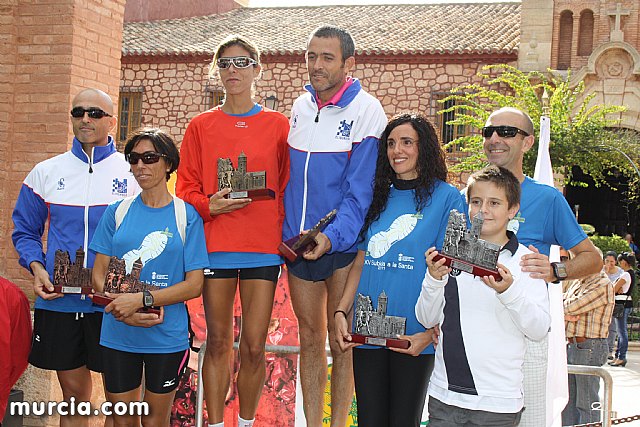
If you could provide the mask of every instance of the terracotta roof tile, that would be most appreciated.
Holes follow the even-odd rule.
[[[348,29],[354,37],[358,54],[377,54],[501,53],[506,54],[517,52],[520,32],[520,3],[476,3],[470,4],[378,5],[307,7],[241,8],[223,14],[170,20],[128,23],[124,27],[123,55],[176,55],[199,54],[212,55],[219,41],[229,34],[240,34],[255,42],[265,54],[283,55],[304,53],[307,35],[321,23],[334,24]]]

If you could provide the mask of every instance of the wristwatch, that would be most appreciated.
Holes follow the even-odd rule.
[[[567,279],[567,273],[565,263],[559,262],[552,262],[551,265],[555,276],[557,280],[552,283],[558,283],[563,280]]]
[[[154,301],[154,297],[153,296],[149,290],[144,290],[143,293],[143,307],[148,308],[152,306],[153,306]]]

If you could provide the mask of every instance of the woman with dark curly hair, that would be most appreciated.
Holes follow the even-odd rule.
[[[419,426],[428,383],[434,361],[432,330],[425,330],[417,321],[414,308],[419,295],[427,264],[421,258],[431,245],[441,249],[450,210],[455,209],[464,213],[463,200],[458,190],[445,182],[447,175],[445,158],[434,128],[422,115],[404,113],[391,118],[381,137],[375,175],[373,199],[360,234],[359,250],[337,310],[334,314],[335,328],[334,338],[343,350],[358,346],[350,340],[349,326],[355,299],[371,301],[372,310],[386,308],[384,315],[406,318],[405,334],[398,337],[409,341],[409,349],[385,348],[363,345],[353,350],[354,373],[358,412],[358,425],[363,426]]]
[[[624,252],[618,255],[618,262],[621,268],[625,271],[617,280],[614,284],[614,288],[616,304],[624,304],[624,309],[623,316],[619,318],[615,318],[617,331],[618,335],[615,355],[615,359],[609,363],[612,366],[625,366],[627,362],[626,357],[628,346],[627,319],[633,306],[632,294],[635,283],[635,278],[636,258],[632,252]]]

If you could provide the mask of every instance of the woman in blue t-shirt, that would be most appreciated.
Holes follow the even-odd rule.
[[[107,293],[114,300],[106,306],[102,327],[100,343],[104,348],[104,375],[107,398],[113,405],[117,402],[131,403],[140,400],[142,373],[145,373],[144,401],[149,405],[148,414],[142,416],[142,425],[168,425],[172,403],[179,380],[189,358],[188,317],[184,301],[200,295],[204,278],[202,269],[208,265],[202,220],[193,207],[172,196],[168,191],[166,183],[179,164],[179,153],[172,138],[159,129],[146,129],[133,136],[126,144],[125,156],[142,191],[138,196],[108,205],[89,247],[96,253],[92,279],[96,291],[104,291],[105,281],[123,283],[122,272],[107,273],[111,258],[116,257],[124,261],[124,272],[129,282],[135,282],[141,289],[145,284],[153,287],[139,292]],[[141,425],[137,414],[114,415],[116,425]],[[138,312],[145,307],[160,307],[160,314]]]
[[[359,426],[419,426],[428,384],[434,361],[432,330],[425,330],[416,319],[414,308],[419,295],[426,268],[424,253],[431,246],[441,248],[450,211],[454,209],[463,212],[463,200],[458,190],[445,182],[447,175],[445,159],[434,128],[421,114],[400,114],[391,120],[381,136],[375,175],[373,200],[366,217],[360,236],[359,250],[348,278],[343,296],[334,315],[335,327],[334,337],[342,349],[354,347],[349,330],[349,321],[353,316],[354,301],[362,307],[355,314],[357,324],[371,326],[393,323],[393,316],[405,319],[405,333],[398,338],[410,341],[408,349],[364,346],[353,349],[354,373]]]

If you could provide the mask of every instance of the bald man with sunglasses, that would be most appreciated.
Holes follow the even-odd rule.
[[[14,230],[11,238],[19,255],[19,263],[33,275],[33,290],[36,296],[33,341],[29,362],[36,367],[56,371],[65,401],[69,402],[72,396],[77,401],[89,401],[92,393],[91,371],[102,372],[102,353],[98,344],[103,310],[93,305],[91,299],[81,295],[53,293],[52,277],[56,250],[68,251],[72,263],[80,263],[90,269],[93,265],[95,254],[87,249],[97,225],[108,204],[139,192],[139,188],[123,155],[116,151],[115,143],[109,132],[114,130],[117,122],[112,100],[105,92],[95,89],[84,89],[74,97],[70,113],[74,137],[70,150],[37,164],[24,180],[13,213]],[[61,416],[60,426],[88,426],[88,417]],[[43,251],[42,237],[47,221],[49,226],[46,255]],[[75,259],[79,247],[84,250],[85,259]],[[153,323],[153,319],[136,319],[148,322]]]
[[[531,149],[535,142],[533,122],[527,114],[515,108],[505,107],[494,112],[490,115],[482,132],[484,139],[484,151],[490,163],[510,170],[521,182],[521,198],[520,211],[509,225],[509,229],[515,232],[519,241],[535,253],[523,256],[521,263],[523,272],[528,272],[531,277],[543,279],[547,282],[556,282],[569,279],[579,279],[588,275],[597,273],[602,267],[601,259],[596,249],[577,222],[572,211],[563,195],[556,189],[538,182],[523,174],[523,161],[525,153]],[[545,398],[546,394],[547,344],[546,338],[544,342],[535,342],[527,340],[527,354],[525,358],[525,384],[524,388],[525,408],[520,426],[540,427],[546,425]],[[549,261],[550,245],[558,245],[568,249],[575,255],[571,260],[555,263]]]

